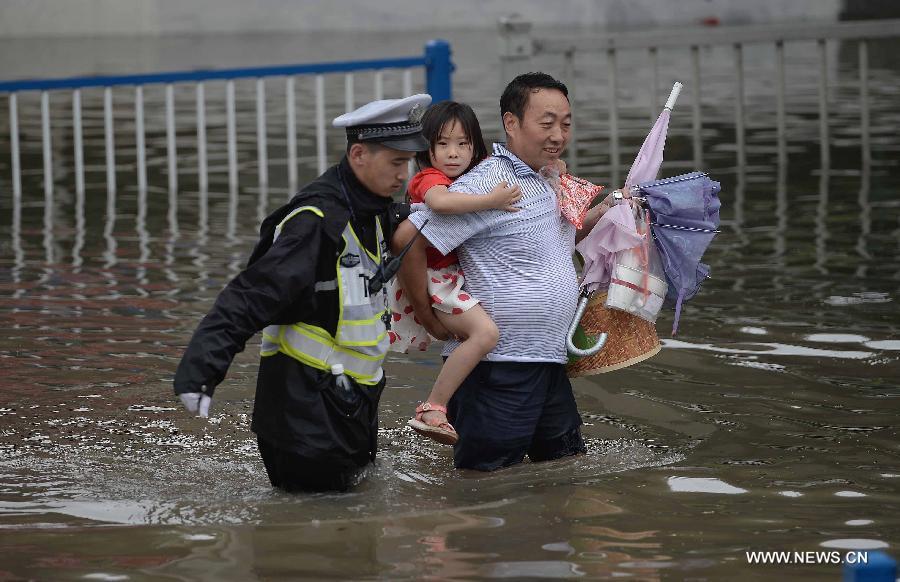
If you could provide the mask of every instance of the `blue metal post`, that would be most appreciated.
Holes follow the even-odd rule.
[[[446,40],[436,39],[428,42],[425,47],[426,71],[426,92],[431,95],[433,103],[452,99],[452,85],[451,76],[456,67],[451,61],[451,50],[450,45]]]
[[[895,582],[897,573],[897,562],[891,557],[883,552],[877,551],[867,551],[867,560],[864,562],[857,562],[853,564],[847,563],[844,568],[843,575],[844,582]]]

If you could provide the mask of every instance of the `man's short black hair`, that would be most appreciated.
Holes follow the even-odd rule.
[[[380,148],[386,147],[381,142],[375,142],[359,140],[356,136],[352,136],[348,135],[347,138],[346,153],[349,154],[351,148],[354,144],[358,143],[368,148],[369,152],[376,152]]]
[[[547,74],[539,72],[531,72],[517,76],[507,85],[501,97],[500,102],[501,119],[506,112],[512,113],[517,119],[522,120],[531,93],[536,92],[541,89],[557,89],[568,99],[568,89],[564,84]]]

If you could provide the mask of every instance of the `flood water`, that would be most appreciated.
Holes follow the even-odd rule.
[[[192,331],[221,288],[242,266],[256,240],[257,221],[291,194],[283,171],[285,142],[272,135],[269,188],[256,186],[252,85],[240,90],[241,186],[229,193],[223,141],[224,117],[210,108],[210,191],[198,192],[190,98],[179,117],[179,190],[173,197],[166,189],[164,131],[148,135],[149,189],[138,192],[126,91],[122,96],[117,195],[107,199],[100,100],[85,95],[86,192],[83,199],[73,191],[69,97],[54,97],[55,191],[48,207],[43,191],[39,116],[35,104],[22,97],[23,195],[20,205],[11,197],[9,140],[0,137],[0,580],[364,580],[565,578],[655,580],[838,580],[840,565],[750,565],[745,552],[881,548],[897,557],[900,543],[900,362],[900,182],[897,101],[900,71],[883,44],[870,50],[870,137],[861,132],[855,44],[830,48],[830,157],[823,167],[818,141],[815,46],[801,46],[788,53],[787,134],[779,157],[771,79],[763,49],[748,52],[747,128],[745,161],[736,161],[729,55],[705,54],[701,167],[722,183],[722,231],[706,255],[713,274],[697,298],[685,306],[677,338],[670,338],[672,311],[665,311],[657,326],[665,347],[656,357],[623,371],[573,380],[589,448],[587,456],[481,474],[453,469],[450,449],[415,437],[404,423],[430,387],[441,362],[438,349],[387,358],[378,461],[361,487],[348,494],[290,495],[271,490],[249,429],[259,338],[239,355],[215,397],[210,421],[188,417],[172,396],[171,377]],[[287,62],[352,57],[335,39],[296,52],[297,39],[269,36],[251,40],[219,38],[179,60],[170,40],[145,40],[136,71]],[[497,61],[492,33],[448,33],[456,56],[455,98],[476,104],[489,138],[496,137]],[[575,100],[581,175],[610,184],[607,107],[595,99],[606,88],[606,76],[580,55]],[[138,49],[126,41],[41,46],[19,41],[2,47],[23,54],[57,54],[74,72],[97,71]],[[620,82],[623,177],[651,120],[640,63]],[[663,176],[692,170],[691,90],[688,86],[673,116]],[[417,54],[426,35],[386,39],[362,35],[358,40],[376,56]],[[313,143],[310,119],[300,122],[301,153]],[[662,61],[664,71],[690,82],[690,69]],[[64,74],[56,60],[37,58],[46,74]],[[313,177],[315,160],[301,156],[303,179]],[[558,75],[562,65],[550,59],[534,63]],[[204,61],[225,53],[242,62]]]

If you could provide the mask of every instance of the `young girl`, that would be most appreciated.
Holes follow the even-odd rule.
[[[426,401],[417,406],[414,418],[407,422],[416,432],[445,444],[456,444],[458,435],[446,417],[446,406],[455,391],[483,357],[494,348],[499,337],[498,328],[475,299],[463,290],[464,276],[454,252],[445,256],[430,246],[427,252],[428,291],[437,317],[450,333],[462,341],[446,360]],[[433,212],[458,214],[489,209],[500,209],[513,212],[518,210],[514,205],[521,197],[519,187],[500,183],[487,195],[474,195],[449,191],[448,186],[458,177],[471,169],[487,156],[487,151],[476,116],[469,105],[448,101],[432,105],[422,118],[422,133],[429,143],[429,150],[417,153],[417,163],[422,170],[412,178],[407,189],[412,203],[426,203]],[[428,334],[415,318],[412,307],[400,288],[394,287],[390,294],[394,322],[391,333],[391,350],[406,352],[411,345],[425,350],[430,342]]]

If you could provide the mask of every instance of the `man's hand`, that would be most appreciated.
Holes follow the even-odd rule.
[[[207,418],[212,398],[199,392],[180,393],[179,396],[183,404],[188,411],[193,414],[197,414],[203,418]]]
[[[585,216],[583,223],[583,227],[576,234],[576,242],[580,240],[589,233],[603,215],[616,203],[614,197],[617,192],[621,193],[625,199],[629,199],[629,204],[632,204],[631,197],[631,193],[624,188],[612,191],[606,196],[602,202],[592,207]]]
[[[434,312],[430,305],[426,306],[428,307],[414,312],[416,317],[428,333],[434,338],[438,340],[445,341],[454,337],[446,328],[434,314]]]
[[[415,317],[432,337],[444,341],[452,336],[437,318],[432,309],[430,298],[427,290],[425,241],[420,236],[413,243],[403,260],[397,275],[401,286],[414,310]],[[413,224],[407,220],[399,225],[392,239],[392,250],[396,253],[415,237],[417,230]],[[427,237],[427,231],[422,233]]]
[[[630,199],[632,196],[630,189],[626,189],[623,185],[621,188],[611,191],[604,199],[601,203],[606,209],[608,209],[615,204],[615,197],[616,193],[620,193],[626,199]]]

